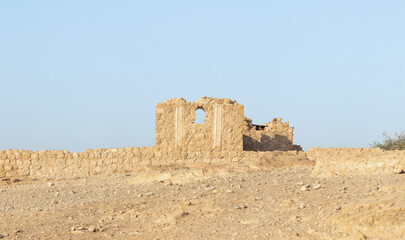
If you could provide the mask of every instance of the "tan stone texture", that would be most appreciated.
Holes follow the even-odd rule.
[[[200,163],[221,164],[247,164],[253,168],[262,168],[266,166],[284,166],[296,164],[300,165],[302,160],[308,159],[316,164],[312,172],[313,176],[323,177],[345,175],[368,175],[401,173],[405,171],[405,151],[384,151],[380,149],[354,148],[312,148],[306,153],[299,151],[301,146],[293,145],[293,129],[288,122],[282,122],[280,118],[274,118],[271,122],[261,125],[254,125],[250,119],[244,117],[243,105],[229,99],[219,99],[204,97],[190,103],[181,98],[172,99],[156,105],[156,146],[144,147],[87,150],[81,153],[72,153],[65,151],[46,150],[42,151],[10,150],[0,151],[0,178],[26,178],[37,179],[46,178],[53,179],[78,178],[96,175],[109,175],[117,173],[134,172],[150,167]],[[195,123],[195,113],[197,109],[203,109],[205,113],[204,124]]]
[[[395,151],[385,151],[378,148],[310,148],[307,153],[308,159],[317,162],[312,172],[312,176],[326,177],[348,175],[368,175],[391,174],[401,173],[405,171],[405,151],[393,150]]]
[[[243,121],[243,106],[235,102],[228,99],[218,99],[203,97],[192,103],[187,103],[183,98],[172,99],[156,105],[156,146],[162,151],[167,152],[176,157],[185,156],[190,152],[217,151],[242,151],[243,141],[242,135]],[[195,124],[195,113],[197,109],[202,109],[205,113],[204,124]]]
[[[293,146],[293,127],[289,127],[289,122],[285,122],[283,123],[281,118],[275,118],[270,122],[266,124],[261,125],[257,125],[253,124],[251,119],[245,118],[245,124],[243,130],[243,149],[250,151],[269,151],[280,150],[287,151],[295,149],[300,150],[302,149],[298,146]]]
[[[298,153],[293,144],[293,128],[289,126],[288,122],[282,123],[280,117],[259,128],[244,117],[244,107],[233,100],[203,97],[194,102],[186,102],[182,97],[165,101],[156,105],[156,145],[151,147],[106,149],[87,150],[81,153],[74,152],[49,150],[40,151],[10,150],[0,151],[0,177],[13,177],[37,179],[46,178],[53,179],[78,178],[96,175],[110,175],[116,173],[121,173],[138,171],[151,166],[157,167],[175,164],[210,163],[216,164],[233,163],[248,163],[254,165],[278,164],[276,159],[285,159],[292,158],[296,160],[306,158]],[[204,123],[195,123],[195,111],[201,108],[205,114]],[[276,150],[290,152],[268,152]]]

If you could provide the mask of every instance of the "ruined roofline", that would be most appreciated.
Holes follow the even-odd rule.
[[[204,96],[206,97],[200,97],[200,98],[193,102],[188,102],[183,98],[182,97],[178,98],[174,98],[169,100],[164,100],[166,101],[157,104],[157,105],[162,104],[184,104],[188,103],[201,104],[206,104],[215,103],[222,104],[226,104],[241,105],[237,103],[236,100],[232,100],[227,98],[218,98],[208,97]]]
[[[253,123],[252,119],[245,116],[244,115],[244,120],[246,125],[249,129],[254,128],[256,128],[256,130],[261,130],[268,129],[275,126],[279,126],[281,125],[284,127],[289,127],[293,129],[295,128],[289,126],[289,121],[282,122],[282,118],[273,118],[271,122],[260,124]]]

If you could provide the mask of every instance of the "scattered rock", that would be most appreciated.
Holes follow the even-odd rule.
[[[405,235],[405,214],[405,195],[401,192],[395,192],[379,197],[375,197],[358,201],[346,205],[337,214],[326,221],[327,224],[335,226],[340,231],[347,234],[352,238],[349,239],[402,239]],[[363,238],[355,238],[359,234],[363,236]]]
[[[383,234],[390,234],[391,239],[401,239],[404,231],[402,226],[403,218],[403,175],[393,175],[388,178],[341,177],[334,179],[316,179],[308,176],[310,169],[301,170],[298,168],[293,170],[269,170],[264,172],[232,172],[226,178],[185,175],[181,175],[178,169],[170,176],[174,183],[173,187],[164,187],[168,180],[143,183],[133,183],[133,177],[122,180],[120,175],[112,176],[89,177],[86,187],[80,180],[52,180],[33,182],[32,186],[39,189],[30,189],[30,179],[23,184],[1,185],[0,194],[0,218],[10,222],[11,229],[2,229],[10,235],[0,234],[0,238],[17,237],[28,239],[46,235],[50,238],[89,238],[90,235],[108,239],[134,235],[139,238],[168,239],[178,237],[190,230],[190,236],[196,238],[199,232],[191,230],[189,223],[205,225],[210,232],[204,232],[206,238],[219,238],[233,234],[245,239],[254,239],[256,234],[258,239],[288,239],[298,237],[304,239],[328,239],[353,236],[359,231],[370,239],[374,236],[384,239]],[[24,216],[32,216],[32,226],[17,225],[17,220],[24,222]],[[12,235],[17,227],[24,229],[24,234]],[[390,194],[399,194],[392,200],[382,199]],[[346,207],[350,203],[360,203],[364,200],[361,206]],[[331,223],[324,226],[327,219],[336,216]],[[56,218],[63,218],[66,224],[62,228],[61,222]],[[63,203],[73,208],[57,207]],[[45,228],[41,228],[43,222],[49,225]],[[349,187],[348,194],[342,194]],[[181,189],[179,183],[180,179],[183,183]],[[13,199],[8,200],[9,192]],[[113,196],[120,192],[120,197]],[[128,181],[131,185],[125,185]],[[37,232],[31,230],[37,228]]]
[[[309,191],[309,189],[310,185],[305,185],[301,187],[300,191]]]
[[[167,226],[170,225],[175,224],[182,218],[188,215],[189,215],[189,213],[180,208],[175,209],[176,207],[175,208],[159,217],[155,222],[158,224]]]
[[[150,196],[154,194],[153,192],[146,192],[148,193],[144,193],[143,196]]]
[[[291,220],[294,221],[300,221],[301,219],[301,217],[299,216],[295,216],[291,217]]]
[[[405,170],[400,167],[396,167],[393,171],[394,174],[404,174],[405,172]]]
[[[89,226],[87,230],[90,232],[96,232],[96,227],[94,226],[90,226],[90,228]]]
[[[233,208],[238,209],[246,209],[247,207],[247,206],[243,204],[241,205],[237,205]]]
[[[316,189],[314,190],[321,188],[321,187],[320,183],[316,181],[314,185],[313,184],[313,189]]]
[[[316,230],[311,228],[309,229],[308,229],[307,233],[310,234],[312,234],[316,232]]]

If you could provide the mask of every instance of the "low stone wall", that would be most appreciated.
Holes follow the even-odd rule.
[[[80,178],[97,175],[110,175],[118,173],[127,173],[141,171],[147,168],[174,165],[191,165],[197,163],[246,165],[260,168],[266,164],[272,167],[293,166],[302,164],[307,166],[309,161],[316,163],[312,172],[312,176],[325,177],[347,175],[369,175],[392,174],[405,172],[405,151],[384,151],[378,148],[310,148],[307,153],[300,151],[240,151],[220,152],[216,151],[194,152],[166,152],[156,147],[101,149],[90,150],[80,153],[71,153],[67,151],[51,150],[42,151],[8,150],[0,151],[0,178],[43,179],[61,179]]]
[[[134,167],[141,167],[150,164],[154,154],[152,146],[142,148],[131,148],[105,149],[87,150],[81,153],[71,153],[67,151],[51,150],[37,151],[15,150],[0,151],[0,177],[28,178],[35,179],[50,178],[48,179],[71,178],[76,178],[103,174],[107,175],[112,173],[133,171]]]
[[[325,177],[347,175],[369,175],[392,174],[401,173],[405,171],[405,151],[385,151],[378,148],[310,148],[307,153],[307,159],[317,162],[312,172],[312,176]]]
[[[0,178],[43,179],[60,179],[79,178],[97,175],[109,175],[117,173],[125,173],[141,171],[149,167],[157,167],[167,165],[184,165],[196,163],[223,164],[231,163],[233,164],[266,161],[282,161],[287,158],[305,158],[305,153],[296,151],[289,151],[285,152],[281,151],[265,152],[246,151],[216,152],[193,152],[185,154],[181,152],[177,152],[170,153],[161,151],[156,147],[144,147],[138,148],[133,148],[100,149],[90,150],[80,153],[71,153],[67,151],[52,150],[40,151],[10,150],[0,151]]]

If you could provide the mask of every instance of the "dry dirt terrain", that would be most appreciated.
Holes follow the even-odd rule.
[[[143,172],[138,173],[70,180],[30,180],[6,179],[0,183],[0,238],[7,239],[405,239],[405,174],[370,176],[347,176],[328,178],[311,178],[312,165],[299,166],[283,167],[277,168],[209,166],[200,166],[157,169],[148,169]]]

